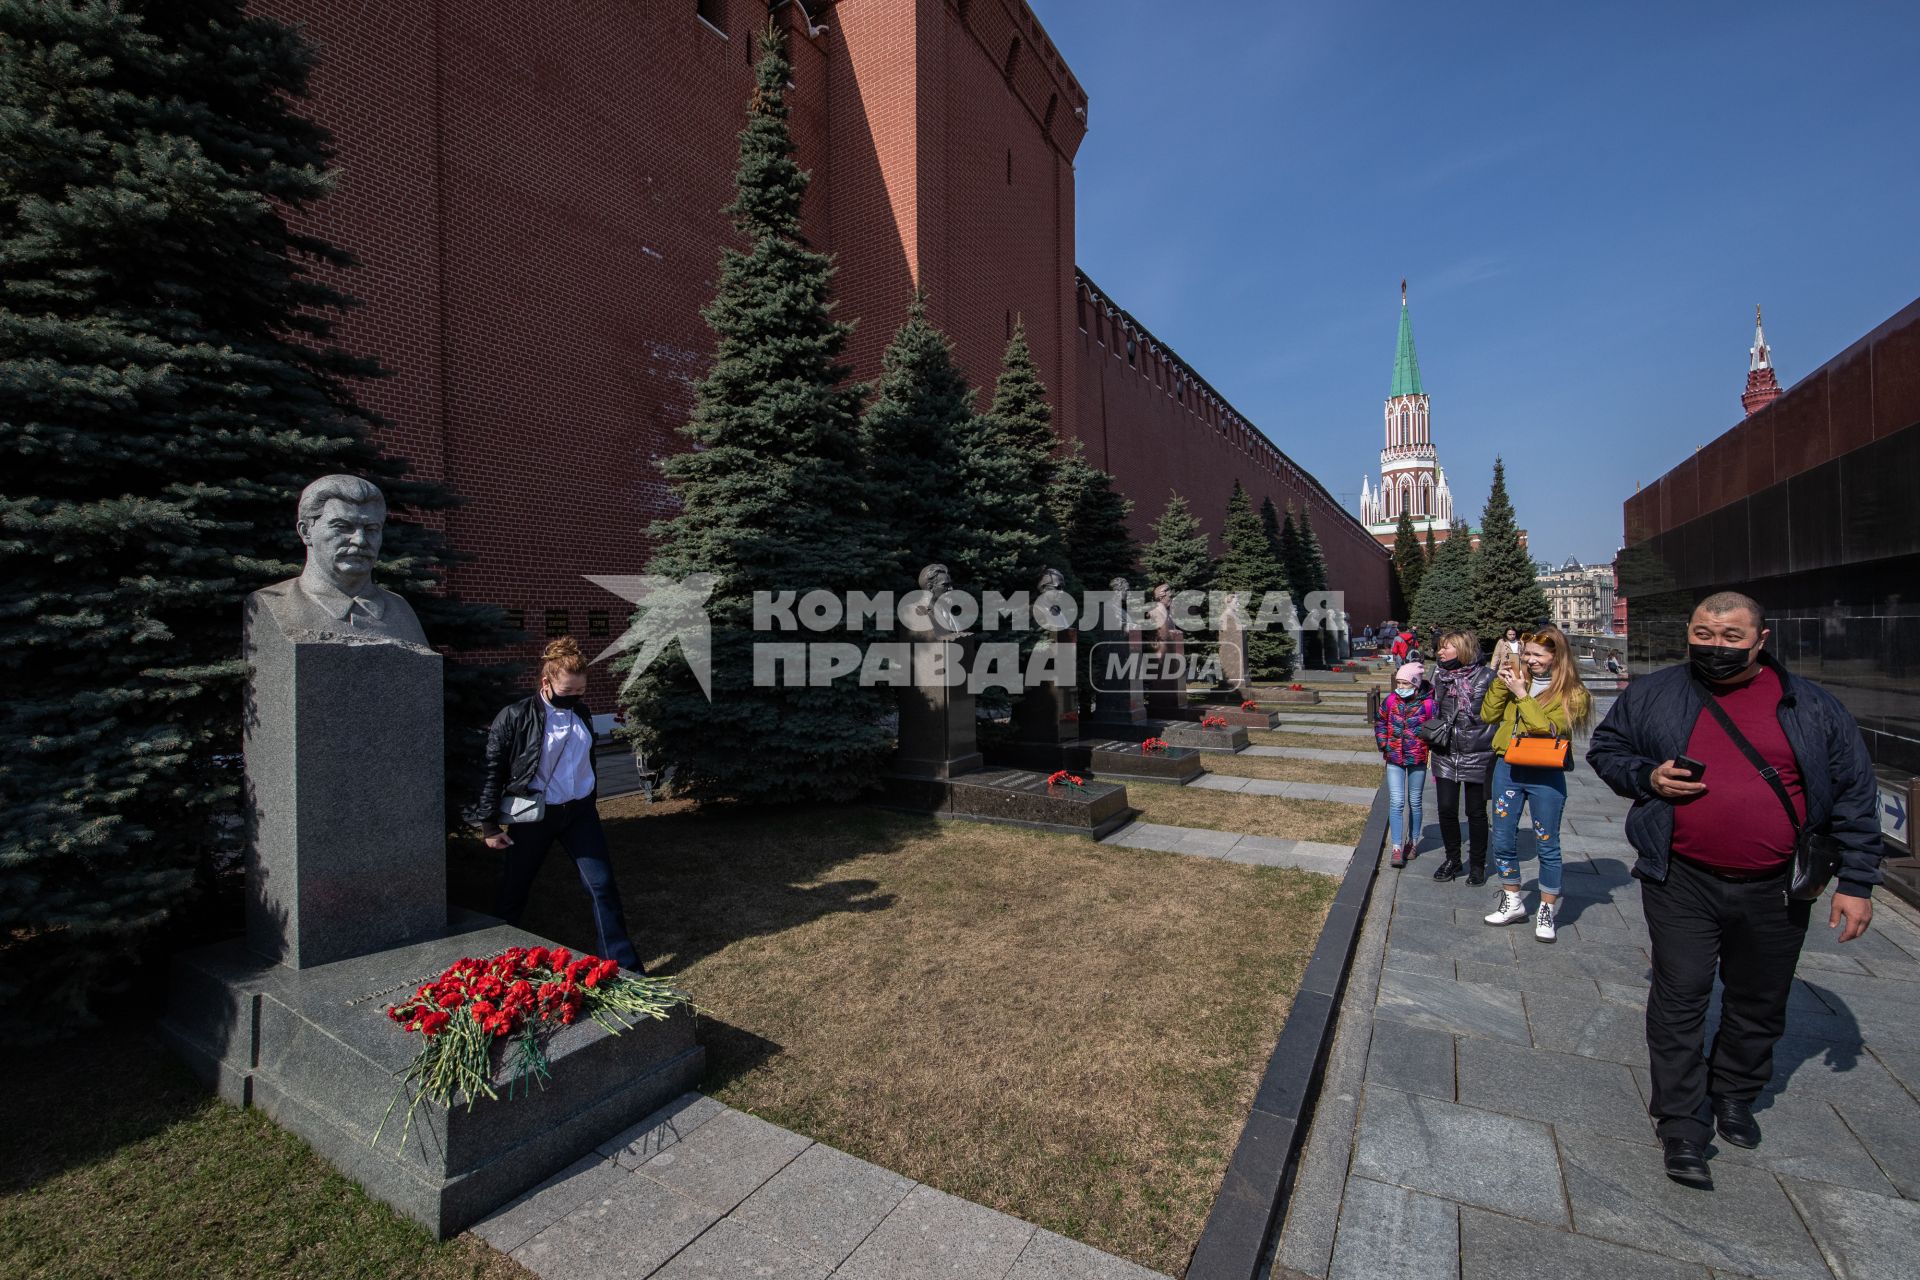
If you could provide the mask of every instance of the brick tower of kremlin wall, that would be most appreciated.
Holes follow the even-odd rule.
[[[360,388],[362,401],[388,419],[387,444],[466,499],[445,521],[452,544],[474,557],[453,576],[461,594],[518,611],[534,645],[563,628],[584,639],[622,631],[628,606],[581,576],[640,573],[651,551],[644,529],[672,506],[657,464],[676,450],[712,341],[699,313],[714,289],[738,142],[768,8],[765,0],[491,0],[487,4],[261,0],[259,9],[301,23],[320,52],[306,111],[334,133],[339,185],[302,226],[353,252],[359,265],[336,282],[364,302],[338,326],[339,342],[393,372]],[[1023,318],[1062,436],[1078,438],[1135,502],[1135,530],[1144,535],[1171,491],[1182,492],[1215,535],[1236,477],[1259,499],[1306,505],[1356,624],[1386,616],[1389,562],[1367,531],[1184,364],[1074,269],[1074,155],[1086,130],[1087,95],[1020,0],[844,0],[832,5],[777,4],[794,66],[790,103],[799,163],[811,173],[804,227],[811,244],[835,255],[838,315],[858,321],[850,355],[857,376],[870,380],[917,284],[974,384],[989,393],[1014,317]]]

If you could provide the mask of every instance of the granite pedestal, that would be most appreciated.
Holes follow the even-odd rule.
[[[284,628],[258,595],[247,603],[244,644],[250,670],[244,731],[244,751],[250,808],[246,885],[247,944],[257,953],[296,968],[330,963],[438,932],[445,927],[442,690],[442,657],[427,647],[389,638],[327,635]]]
[[[958,683],[944,683],[949,671],[965,671],[978,639],[974,634],[966,634],[912,644],[915,684],[899,690],[898,772],[911,776],[945,778],[980,768],[985,762],[977,748],[975,699],[963,680]]]
[[[1105,780],[1120,781],[1140,780],[1180,784],[1191,782],[1205,773],[1196,748],[1176,747],[1144,754],[1139,743],[1145,739],[1079,738],[1057,743],[1043,743],[1012,741],[988,745],[983,748],[989,767],[1018,769],[1048,773],[1063,768],[1076,773],[1093,774]]]
[[[983,769],[958,777],[942,779],[894,775],[883,780],[883,804],[888,807],[931,814],[940,818],[1008,824],[1100,839],[1122,826],[1133,817],[1124,786],[1089,779],[1082,790],[1063,785],[1048,788],[1043,772],[1011,769]]]
[[[545,1085],[508,1099],[504,1071],[494,1077],[501,1099],[448,1109],[423,1101],[402,1148],[406,1097],[395,1107],[376,1146],[372,1140],[422,1039],[397,1027],[383,1011],[459,958],[552,943],[489,918],[463,912],[431,938],[365,956],[296,969],[262,958],[237,941],[184,953],[174,960],[170,1008],[160,1027],[166,1040],[222,1099],[259,1108],[379,1199],[446,1239],[693,1086],[704,1064],[704,1050],[694,1042],[692,1015],[685,1010],[614,1036],[589,1021],[561,1030],[548,1046],[553,1072]]]
[[[1243,710],[1237,705],[1230,706],[1208,705],[1196,706],[1188,705],[1166,714],[1163,718],[1170,723],[1184,721],[1197,722],[1204,718],[1223,718],[1229,725],[1270,730],[1279,727],[1279,713],[1259,710]]]

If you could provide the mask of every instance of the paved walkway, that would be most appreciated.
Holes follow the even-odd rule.
[[[1325,800],[1357,805],[1371,805],[1378,788],[1242,777],[1208,772],[1187,784],[1193,788],[1296,799]]]
[[[1404,873],[1382,866],[1354,962],[1322,1093],[1272,1274],[1334,1278],[1647,1277],[1910,1280],[1920,1269],[1920,917],[1887,895],[1877,895],[1874,928],[1860,941],[1837,947],[1818,905],[1795,984],[1773,1084],[1756,1109],[1765,1140],[1751,1153],[1717,1143],[1710,1151],[1717,1190],[1691,1191],[1667,1180],[1645,1110],[1647,934],[1620,822],[1627,808],[1582,763],[1570,777],[1564,910],[1557,944],[1536,943],[1530,925],[1484,926],[1496,889],[1432,881],[1437,855],[1426,851]],[[1422,850],[1438,849],[1438,829],[1429,823]]]
[[[1282,747],[1254,745],[1247,748],[1239,754],[1256,757],[1302,759],[1330,763],[1357,763],[1380,764],[1382,759],[1377,750],[1348,750],[1296,747]]]
[[[1292,867],[1330,876],[1343,876],[1352,858],[1351,847],[1328,843],[1254,836],[1237,833],[1135,821],[1107,836],[1101,843],[1114,846],[1192,855],[1263,866]]]
[[[546,1280],[736,1280],[747,1276],[779,1280],[890,1280],[942,1276],[1005,1280],[1166,1280],[1153,1272],[990,1209],[943,1193],[691,1092],[480,1223],[474,1232]]]

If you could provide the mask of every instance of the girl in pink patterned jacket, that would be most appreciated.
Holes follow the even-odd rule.
[[[1435,716],[1436,708],[1420,662],[1409,662],[1396,670],[1394,691],[1381,701],[1375,723],[1376,742],[1385,762],[1390,806],[1390,836],[1393,847],[1391,866],[1403,867],[1415,857],[1422,830],[1422,802],[1429,752],[1428,744],[1416,734],[1418,727]]]

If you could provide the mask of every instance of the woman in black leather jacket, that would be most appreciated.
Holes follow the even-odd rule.
[[[1478,886],[1485,882],[1488,839],[1488,785],[1494,761],[1492,743],[1497,727],[1481,722],[1479,712],[1495,672],[1480,660],[1479,638],[1470,629],[1443,633],[1436,650],[1438,660],[1434,680],[1436,704],[1435,724],[1452,726],[1445,750],[1435,748],[1430,756],[1445,857],[1433,875],[1436,880],[1451,881],[1462,872],[1460,817],[1461,798],[1464,790],[1469,841],[1468,884]]]
[[[582,700],[587,686],[586,662],[577,642],[568,636],[550,643],[544,652],[538,693],[500,710],[489,731],[480,809],[482,834],[488,847],[506,854],[494,913],[510,924],[518,924],[537,873],[551,846],[558,843],[572,860],[592,903],[600,957],[613,959],[627,970],[645,973],[628,932],[605,838],[598,813],[591,716]]]

